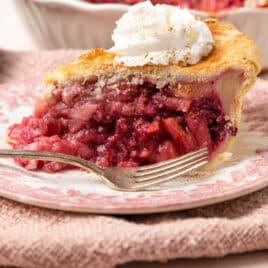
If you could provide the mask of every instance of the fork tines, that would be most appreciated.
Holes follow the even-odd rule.
[[[155,164],[144,166],[137,169],[136,173],[133,178],[135,178],[136,183],[155,183],[156,180],[160,182],[172,179],[175,177],[190,171],[207,163],[208,157],[208,152],[207,148],[202,148],[202,149],[189,153],[178,158],[173,159]]]

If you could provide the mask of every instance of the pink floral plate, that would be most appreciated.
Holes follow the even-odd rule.
[[[213,175],[201,178],[194,177],[188,178],[184,177],[149,190],[135,193],[131,192],[127,193],[111,190],[101,183],[95,175],[78,170],[61,172],[56,174],[48,174],[40,172],[30,172],[24,169],[9,159],[0,159],[0,196],[15,200],[20,202],[38,206],[63,210],[82,212],[113,214],[128,214],[151,213],[186,209],[215,203],[238,197],[268,186],[268,81],[258,80],[244,102],[243,120],[237,138],[230,152],[230,159],[215,170]],[[5,139],[7,127],[14,122],[19,122],[22,117],[31,113],[35,98],[40,92],[42,88],[38,81],[29,81],[22,83],[0,85],[0,133],[1,137],[0,144],[1,148],[8,148]]]

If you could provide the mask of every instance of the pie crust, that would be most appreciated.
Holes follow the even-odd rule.
[[[242,106],[243,97],[254,83],[262,65],[261,55],[253,40],[240,32],[234,26],[212,19],[206,20],[215,41],[215,46],[210,55],[197,64],[185,67],[177,65],[162,66],[148,65],[141,67],[128,67],[114,62],[115,54],[102,49],[91,50],[77,58],[73,63],[57,68],[45,77],[44,84],[45,88],[41,96],[36,102],[34,115],[21,123],[10,127],[9,132],[9,139],[13,147],[40,150],[46,150],[46,146],[40,145],[43,136],[50,139],[50,144],[47,150],[66,152],[63,146],[56,149],[51,148],[60,141],[72,143],[75,135],[74,122],[87,121],[89,125],[82,123],[77,131],[94,128],[97,132],[95,140],[102,134],[97,130],[109,124],[109,130],[105,139],[96,145],[94,140],[84,142],[83,146],[89,146],[95,153],[85,157],[77,148],[67,152],[75,154],[105,166],[113,165],[128,166],[147,164],[178,156],[203,146],[209,147],[210,155],[210,165],[218,164],[224,159],[223,154],[231,143],[239,126]],[[105,161],[100,160],[103,150],[107,150],[107,140],[114,139],[117,125],[122,122],[130,127],[125,142],[126,151],[122,161],[109,160],[109,149],[106,153]],[[54,117],[52,127],[64,129],[55,133],[44,132],[28,140],[20,138],[25,131],[36,132],[45,121],[45,117]],[[145,152],[138,145],[142,128],[146,125],[150,138],[155,140],[155,145],[159,149],[146,149],[148,143],[144,143]],[[47,163],[19,161],[29,169],[42,168],[47,171],[55,171],[65,167],[60,164],[56,168]],[[115,159],[122,149],[117,148],[124,136],[114,141],[113,154]],[[167,147],[163,157],[158,157],[161,153],[161,149],[164,145]],[[130,145],[135,136],[136,145]],[[72,127],[66,125],[71,119]],[[139,152],[134,151],[139,147]],[[147,88],[151,93],[146,92]],[[162,143],[161,147],[158,142]]]

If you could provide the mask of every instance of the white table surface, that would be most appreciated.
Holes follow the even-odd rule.
[[[179,260],[171,261],[165,264],[161,263],[145,263],[139,262],[123,265],[119,268],[132,268],[136,267],[145,268],[176,268],[180,267],[185,268],[245,268],[268,268],[268,251],[261,251],[257,252],[227,256],[223,258],[209,259],[183,260]],[[17,50],[32,50],[36,48],[33,42],[29,37],[20,20],[16,15],[14,8],[14,2],[9,0],[2,0],[0,3],[0,48],[12,49]]]

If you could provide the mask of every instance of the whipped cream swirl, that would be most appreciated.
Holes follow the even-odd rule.
[[[212,35],[207,25],[203,22],[197,19],[188,11],[177,7],[161,4],[153,5],[148,0],[130,7],[127,12],[116,22],[116,27],[112,35],[114,46],[109,50],[116,53],[115,62],[123,64],[127,66],[141,66],[149,64],[154,65],[167,65],[171,64],[188,65],[192,65],[198,63],[203,57],[208,55],[213,48],[214,42]]]

